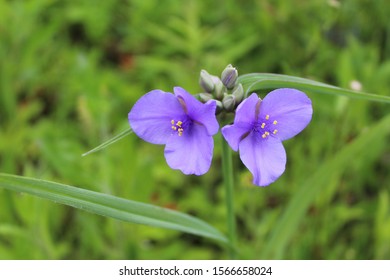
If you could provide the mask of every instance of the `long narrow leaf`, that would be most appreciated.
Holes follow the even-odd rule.
[[[349,166],[350,162],[354,160],[378,137],[384,137],[390,133],[390,116],[387,116],[379,122],[368,131],[366,131],[350,144],[346,146],[333,157],[320,166],[314,174],[309,178],[305,182],[298,191],[292,198],[278,222],[271,233],[271,237],[267,242],[265,247],[262,251],[262,258],[271,259],[281,259],[287,247],[288,243],[297,232],[298,227],[303,217],[310,205],[319,194],[324,191],[327,186],[328,178],[332,177],[335,173],[341,172]]]
[[[310,91],[315,93],[328,94],[343,96],[371,101],[390,103],[390,97],[348,90],[303,78],[279,74],[263,73],[254,73],[242,75],[237,79],[243,86],[246,91],[246,95],[257,90],[266,89],[272,89],[276,88],[287,87]]]
[[[90,212],[123,221],[176,230],[217,240],[223,243],[227,243],[226,237],[213,227],[199,219],[183,213],[159,207],[152,205],[124,199],[113,196],[58,183],[19,176],[0,173],[0,187],[15,191],[33,195],[50,200],[54,202],[64,204]]]
[[[132,129],[130,128],[127,129],[119,134],[108,140],[91,150],[81,155],[84,156],[96,152],[103,149],[116,142],[120,140],[126,136],[132,133]]]

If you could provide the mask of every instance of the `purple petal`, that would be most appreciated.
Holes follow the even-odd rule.
[[[173,94],[161,91],[162,90],[153,90],[140,98],[135,104],[128,115],[129,122],[132,129],[138,136],[144,140],[154,144],[165,144],[172,133],[171,120],[179,120],[185,118],[185,113],[179,101]]]
[[[213,135],[217,133],[219,128],[219,125],[216,118],[215,114],[216,108],[216,104],[215,100],[211,100],[204,104],[198,100],[192,95],[180,87],[175,87],[174,90],[176,97],[184,101],[185,110],[190,118],[195,121],[205,126],[209,135]]]
[[[256,118],[256,108],[260,102],[260,98],[258,97],[256,93],[253,93],[247,98],[237,107],[235,116],[234,123],[248,123],[252,124],[255,122]]]
[[[237,151],[239,147],[239,143],[245,135],[251,131],[256,120],[256,108],[260,100],[257,95],[254,93],[243,101],[237,108],[234,122],[232,125],[228,125],[224,126],[221,130],[223,136],[233,150]]]
[[[182,137],[174,133],[169,139],[165,148],[165,157],[168,164],[172,169],[180,169],[184,174],[188,175],[190,174],[201,175],[207,172],[210,168],[212,157],[214,144],[212,136],[209,135],[205,127],[194,122],[193,125],[183,132]]]
[[[245,134],[249,133],[251,130],[251,125],[246,123],[235,123],[233,124],[224,126],[221,130],[223,136],[230,146],[234,151],[238,151],[240,142],[245,136]]]
[[[260,135],[252,131],[249,135],[240,142],[239,147],[240,157],[245,166],[249,169],[253,176],[253,184],[260,186],[267,186],[276,180],[285,171],[286,158],[286,154],[283,146],[280,140],[273,137],[269,137],[265,140],[262,140]]]
[[[262,101],[260,107],[260,118],[264,119],[266,115],[269,115],[269,120],[273,122],[274,120],[278,121],[275,127],[278,131],[276,135],[282,141],[290,138],[296,135],[304,129],[308,125],[311,120],[313,110],[312,109],[311,100],[306,95],[306,94],[298,90],[286,88],[282,88],[270,92]]]

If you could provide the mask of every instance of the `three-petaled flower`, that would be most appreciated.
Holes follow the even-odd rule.
[[[139,137],[148,142],[155,144],[165,144],[164,155],[169,166],[173,169],[179,169],[185,174],[190,174],[201,175],[207,172],[210,168],[213,152],[214,144],[212,136],[218,132],[219,126],[215,116],[216,106],[216,102],[211,100],[204,104],[199,101],[185,90],[179,87],[174,87],[174,94],[158,90],[151,91],[140,98],[135,104],[129,113],[128,118],[131,128]]]
[[[303,92],[293,89],[283,88],[272,91],[262,100],[254,93],[241,103],[237,108],[234,123],[223,127],[221,131],[225,139],[234,151],[239,151],[241,160],[253,175],[253,184],[260,186],[267,186],[281,176],[285,169],[286,161],[286,153],[281,141],[291,138],[296,135],[304,129],[310,121],[312,116],[312,108],[311,101]]]

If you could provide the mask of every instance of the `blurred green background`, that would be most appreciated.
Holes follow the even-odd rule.
[[[148,91],[158,88],[167,91],[178,84],[192,93],[199,93],[198,76],[202,68],[217,76],[229,62],[237,67],[240,74],[255,72],[272,72],[304,77],[346,88],[353,88],[381,95],[389,95],[390,81],[390,3],[384,0],[332,1],[323,0],[193,1],[122,0],[98,1],[89,0],[69,1],[44,0],[34,1],[2,1],[0,5],[0,172],[22,175],[51,180],[182,211],[200,218],[226,233],[224,195],[221,174],[220,147],[217,136],[212,167],[204,177],[186,176],[169,168],[165,162],[162,146],[151,145],[131,135],[102,151],[85,157],[80,155],[128,128],[127,114],[137,99]],[[284,143],[288,157],[287,170],[278,181],[265,189],[251,185],[252,178],[235,153],[234,163],[237,170],[235,196],[240,254],[241,259],[390,259],[390,227],[389,184],[390,152],[387,133],[378,134],[370,144],[361,149],[351,149],[344,152],[344,161],[337,162],[337,155],[359,138],[364,138],[375,124],[390,112],[389,105],[306,92],[313,101],[314,111],[313,120],[302,134]],[[174,231],[120,222],[30,196],[7,191],[0,188],[0,259],[227,259],[226,250],[210,240]],[[306,201],[302,216],[294,212],[294,203]],[[282,218],[289,210],[291,228]]]

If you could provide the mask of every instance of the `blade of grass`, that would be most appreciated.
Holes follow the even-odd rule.
[[[294,195],[285,209],[281,217],[273,229],[269,240],[266,244],[261,257],[265,259],[280,259],[282,258],[290,240],[296,233],[300,223],[310,205],[314,200],[327,186],[328,179],[334,175],[346,169],[349,165],[351,161],[355,160],[357,156],[362,154],[377,138],[384,137],[390,133],[390,114],[367,131],[362,132],[352,143],[346,146],[333,157],[320,166],[314,174],[306,180],[295,195]]]
[[[25,193],[47,199],[57,203],[63,204],[104,216],[124,221],[169,229],[176,230],[213,239],[223,243],[227,243],[227,238],[216,229],[205,222],[199,219],[184,213],[144,203],[129,200],[105,194],[79,188],[54,182],[7,174],[0,173],[0,187],[10,190]]]
[[[119,134],[108,140],[91,150],[87,152],[82,154],[82,156],[85,156],[103,149],[116,142],[120,140],[133,132],[131,128],[128,128],[128,129],[124,131]]]
[[[390,103],[390,97],[354,91],[337,87],[323,83],[303,78],[279,74],[263,73],[253,73],[239,76],[238,82],[243,84],[247,97],[248,94],[257,90],[266,89],[270,89],[286,87],[310,91],[316,93],[337,95],[377,102]]]

